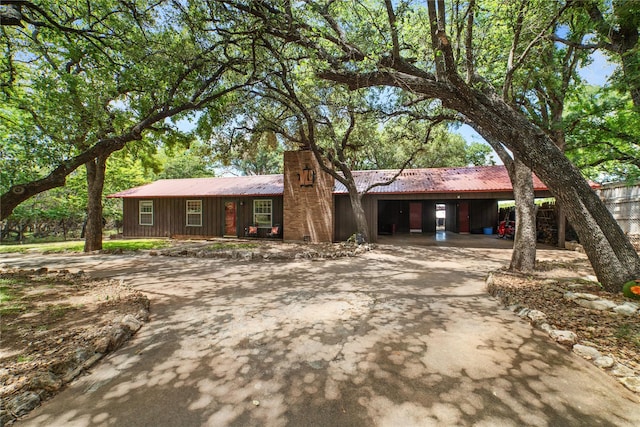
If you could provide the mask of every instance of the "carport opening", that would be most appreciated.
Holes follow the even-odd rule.
[[[444,204],[436,204],[435,206],[436,212],[435,210],[436,224],[436,231],[444,231],[446,228],[446,205]]]

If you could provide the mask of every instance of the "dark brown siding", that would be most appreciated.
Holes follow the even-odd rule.
[[[470,222],[470,229],[471,233],[482,233],[484,227],[494,227],[497,225],[498,217],[498,206],[496,200],[472,200],[469,202]]]
[[[344,241],[354,234],[357,228],[355,222],[350,200],[348,196],[342,195],[334,196],[335,210],[335,241]],[[373,197],[365,195],[362,201],[363,207],[368,223],[370,240],[374,243],[377,239],[378,218],[377,209],[377,200]]]
[[[271,199],[273,203],[273,225],[282,224],[282,196],[273,197],[237,198],[206,197],[202,198],[195,197],[164,199],[123,199],[123,236],[128,237],[214,237],[223,235],[224,221],[224,202],[228,200],[236,201],[238,209],[238,236],[244,236],[244,229],[252,222],[253,212],[253,199]],[[202,200],[202,226],[186,226],[186,200]],[[139,224],[139,200],[152,200],[154,205],[154,218],[153,225],[148,226]],[[266,234],[267,230],[261,230],[262,234]]]

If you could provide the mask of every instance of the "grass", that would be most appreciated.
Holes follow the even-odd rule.
[[[625,324],[620,325],[615,333],[616,338],[625,340],[629,342],[637,348],[640,348],[640,332],[636,325]]]
[[[66,242],[42,243],[36,243],[21,245],[0,245],[0,253],[26,253],[30,252],[39,253],[83,252],[84,248],[84,241],[64,241]],[[109,241],[103,242],[103,250],[113,251],[117,250],[128,251],[133,251],[165,248],[171,244],[168,240],[160,239],[136,239],[134,240],[127,240]]]
[[[24,281],[19,279],[9,278],[0,278],[0,315],[10,315],[18,313],[25,310],[26,306],[17,300],[20,300],[20,296],[15,294],[14,286],[22,284]]]

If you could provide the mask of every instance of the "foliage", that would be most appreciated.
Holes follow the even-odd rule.
[[[582,91],[575,93],[571,96],[565,120],[571,128],[567,135],[567,154],[586,176],[597,181],[619,181],[636,182],[640,177],[640,115],[634,108],[629,96],[622,96],[616,91],[609,88],[589,87]]]
[[[171,145],[189,138],[177,127],[177,122],[197,110],[206,113],[207,120],[215,122],[228,94],[252,78],[240,64],[251,62],[240,48],[241,41],[222,40],[217,33],[208,31],[199,5],[188,6],[167,0],[127,2],[104,0],[96,2],[64,2],[41,0],[32,3],[22,3],[23,25],[0,26],[0,41],[6,54],[0,63],[0,88],[3,146],[2,219],[21,202],[43,191],[64,185],[64,179],[78,167],[100,156],[107,156],[135,140],[139,150],[146,151],[155,144]],[[5,190],[17,186],[13,192]]]
[[[211,177],[215,175],[214,171],[215,159],[211,148],[200,142],[194,141],[187,147],[176,147],[166,146],[162,147],[157,157],[158,164],[157,168],[161,170],[157,173],[152,173],[153,180],[160,179],[169,179],[190,178]]]
[[[640,282],[639,282],[635,280],[625,283],[622,289],[623,294],[625,297],[637,300],[640,300]]]

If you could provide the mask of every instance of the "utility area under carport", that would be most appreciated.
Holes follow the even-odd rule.
[[[498,201],[493,199],[449,200],[427,200],[411,199],[401,200],[385,199],[378,201],[377,231],[379,235],[387,235],[399,233],[435,233],[437,229],[443,229],[447,231],[458,233],[483,233],[484,228],[492,228],[494,232],[498,222]],[[444,211],[444,215],[437,215],[438,211]]]

